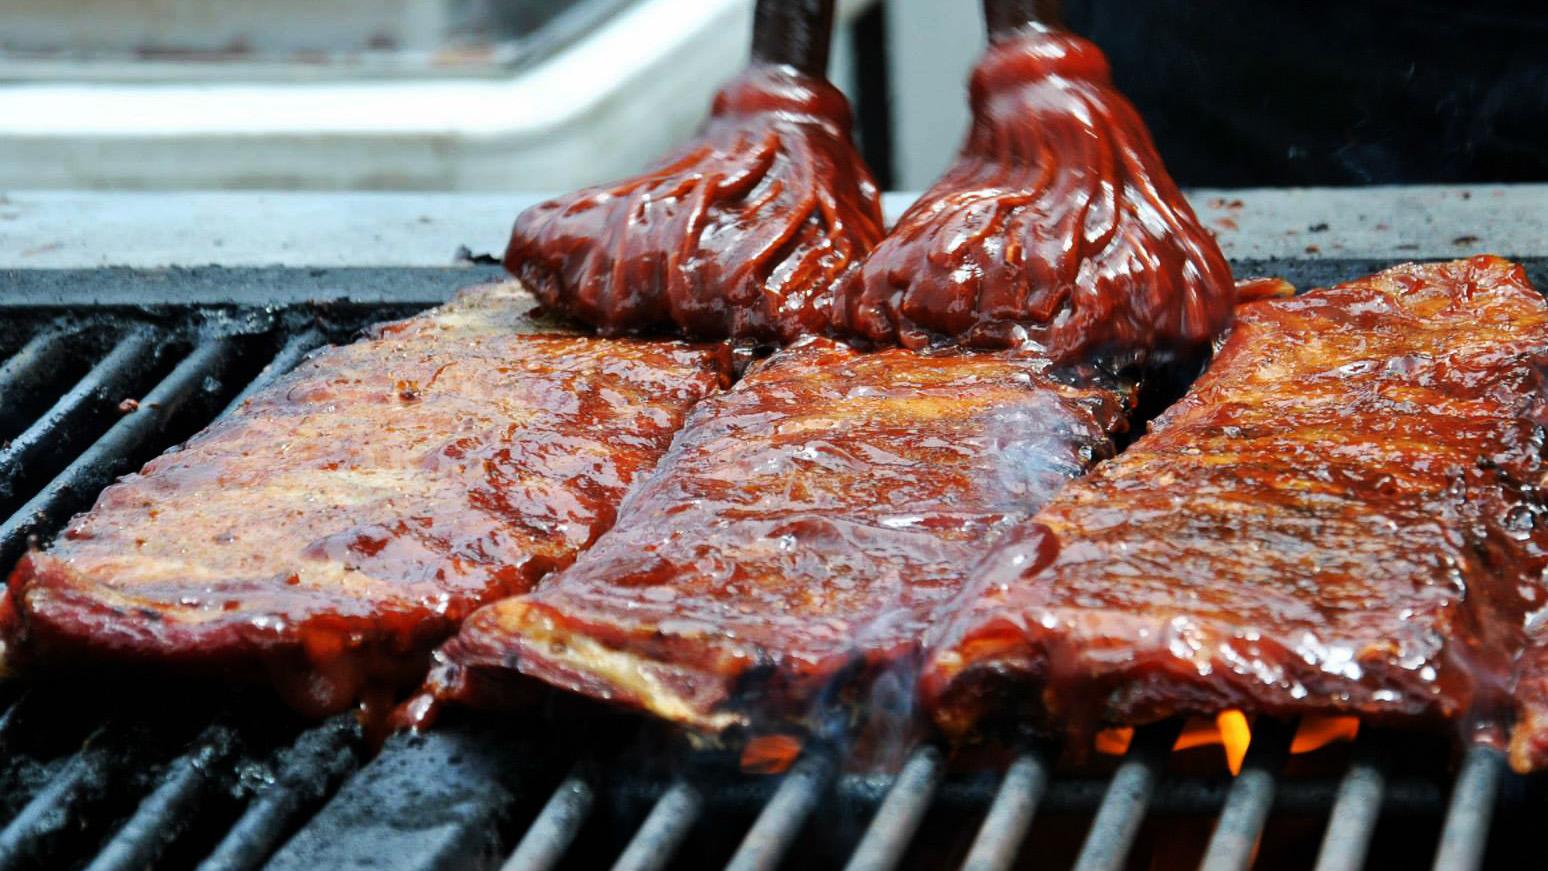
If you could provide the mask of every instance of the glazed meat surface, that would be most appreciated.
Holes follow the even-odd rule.
[[[903,696],[910,699],[920,637],[930,613],[959,590],[965,572],[1001,530],[1025,517],[1063,484],[1110,451],[1109,432],[1122,422],[1127,395],[1108,387],[1071,386],[1050,376],[1045,360],[1009,354],[920,355],[900,348],[864,355],[824,339],[808,339],[763,362],[734,388],[699,405],[659,469],[627,498],[616,526],[575,564],[531,593],[478,610],[439,654],[445,664],[431,685],[442,698],[472,699],[510,667],[572,691],[640,708],[702,730],[807,720],[821,697],[840,700],[886,668],[907,668]]]
[[[1335,288],[1241,306],[1236,327],[1194,389],[1123,454],[1067,489],[985,559],[935,644],[921,686],[942,727],[961,735],[991,715],[1041,720],[1080,733],[1092,727],[1234,708],[1280,715],[1342,712],[1409,722],[1450,720],[1467,729],[1509,724],[1511,663],[1522,643],[1524,618],[1545,602],[1540,571],[1545,538],[1532,493],[1542,474],[1548,311],[1519,268],[1497,258],[1398,268]]]
[[[425,315],[378,327],[363,341],[321,351],[200,434],[114,485],[47,550],[26,555],[9,582],[10,656],[83,657],[266,667],[296,706],[316,713],[346,707],[369,681],[422,674],[425,652],[477,604],[527,590],[543,575],[566,564],[611,524],[626,487],[654,466],[691,405],[721,387],[729,360],[723,348],[533,333],[533,299],[513,283],[478,290]]]

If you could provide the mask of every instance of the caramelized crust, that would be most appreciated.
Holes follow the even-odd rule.
[[[532,594],[499,602],[476,612],[440,654],[447,666],[436,679],[440,696],[478,700],[481,688],[511,667],[566,689],[632,706],[702,729],[809,721],[820,704],[846,698],[869,682],[840,678],[873,676],[887,668],[907,668],[900,697],[909,697],[919,642],[930,613],[959,590],[964,574],[990,541],[1112,448],[1107,434],[1121,423],[1126,396],[1115,389],[1071,386],[1050,376],[1046,361],[1009,354],[920,355],[899,348],[865,355],[823,339],[809,339],[775,355],[730,390],[698,406],[658,471],[626,499],[617,525],[573,565]]]
[[[1209,372],[1130,449],[1063,492],[984,561],[934,646],[921,688],[942,727],[961,735],[991,713],[1047,721],[1075,730],[1237,708],[1283,716],[1339,711],[1399,721],[1452,720],[1465,727],[1508,724],[1512,660],[1522,641],[1524,617],[1545,603],[1540,572],[1546,539],[1533,492],[1543,472],[1544,363],[1548,361],[1548,309],[1518,267],[1494,257],[1399,268],[1331,289],[1245,305]]]
[[[626,487],[654,466],[691,405],[721,386],[729,363],[724,350],[675,343],[599,340],[567,335],[530,335],[532,299],[512,284],[477,291],[428,314],[376,328],[367,340],[322,350],[205,431],[109,488],[48,550],[25,556],[10,581],[13,644],[25,655],[266,666],[297,706],[319,712],[347,707],[367,680],[422,666],[426,648],[453,630],[467,611],[492,598],[526,591],[543,575],[566,564],[611,524]]]

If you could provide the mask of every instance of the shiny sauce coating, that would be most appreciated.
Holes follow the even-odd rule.
[[[1129,724],[1233,708],[1288,717],[1314,713],[1353,713],[1372,721],[1451,722],[1463,730],[1497,738],[1510,724],[1512,663],[1526,635],[1528,615],[1548,604],[1541,576],[1548,539],[1534,487],[1542,478],[1548,310],[1519,267],[1494,257],[1397,268],[1334,288],[1246,304],[1206,375],[1131,448],[1060,494],[986,559],[960,601],[950,606],[921,686],[942,727],[960,736],[993,715],[1028,718],[1084,732],[1106,723]]]
[[[999,35],[971,77],[972,127],[955,165],[909,209],[844,290],[835,317],[838,332],[915,348],[947,341],[994,348],[1032,341],[1058,362],[1105,354],[1126,360],[1208,343],[1229,320],[1233,298],[1229,265],[1167,173],[1137,112],[1112,85],[1106,60],[1094,45],[1071,34],[1036,26]]]
[[[785,65],[757,63],[717,93],[708,123],[694,140],[637,178],[584,190],[534,206],[517,218],[504,264],[550,308],[597,327],[604,336],[675,331],[696,338],[783,342],[829,331],[834,294],[884,233],[879,193],[852,142],[850,111],[842,94],[829,83]]]
[[[445,664],[438,678],[441,696],[477,700],[480,680],[513,668],[569,690],[646,710],[710,732],[736,725],[807,724],[825,717],[824,705],[846,698],[860,711],[880,707],[866,700],[868,678],[900,668],[889,690],[909,699],[920,639],[931,613],[954,594],[986,545],[1113,448],[1108,435],[1122,424],[1128,393],[1112,387],[1073,385],[1054,376],[1046,359],[1013,352],[922,354],[895,348],[864,355],[827,339],[809,338],[773,355],[731,389],[699,405],[657,471],[625,499],[616,526],[568,568],[535,591],[478,610],[439,654]]]
[[[626,487],[652,469],[692,404],[723,386],[729,360],[723,347],[530,334],[533,299],[510,284],[478,290],[427,314],[377,328],[365,341],[322,350],[198,435],[114,484],[47,549],[27,554],[10,580],[11,631],[8,656],[264,668],[295,706],[312,714],[347,708],[372,680],[418,681],[426,650],[483,601],[528,590],[544,574],[566,565],[611,524]]]

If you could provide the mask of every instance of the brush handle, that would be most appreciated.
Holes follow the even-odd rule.
[[[830,42],[834,16],[835,0],[758,0],[755,11],[752,51],[753,61],[761,63],[788,65],[810,76],[825,77],[828,64]]]
[[[989,37],[992,42],[1012,36],[1024,30],[1030,25],[1040,25],[1062,29],[1061,0],[984,0],[984,14]]]

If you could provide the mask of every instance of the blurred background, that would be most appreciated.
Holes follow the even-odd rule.
[[[631,173],[692,132],[716,87],[745,62],[752,0],[74,0],[0,0],[0,188],[558,191]],[[1548,3],[1521,0],[1306,2],[1287,0],[1067,0],[1069,24],[1108,50],[1118,80],[1150,122],[1164,156],[1185,187],[1548,180]],[[831,75],[856,104],[858,138],[881,183],[892,189],[920,190],[949,162],[967,121],[963,83],[983,41],[978,3],[972,0],[842,0]]]

